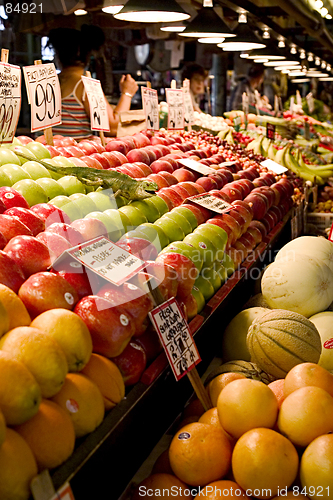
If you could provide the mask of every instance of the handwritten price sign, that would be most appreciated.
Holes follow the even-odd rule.
[[[220,214],[230,211],[232,209],[232,205],[225,201],[215,196],[208,193],[204,193],[187,198],[186,201],[190,201]]]
[[[31,131],[35,132],[61,124],[61,94],[59,82],[54,63],[50,63],[23,67],[23,69],[29,102],[31,106]]]
[[[92,130],[107,132],[111,131],[110,130],[107,109],[106,100],[99,80],[83,76],[82,75],[82,79],[89,104],[90,109],[91,129]]]
[[[170,88],[165,89],[166,93],[166,98],[168,106],[168,130],[184,130],[184,103],[183,92],[184,91]]]
[[[151,130],[158,131],[159,129],[159,123],[158,100],[157,90],[145,87],[141,87],[142,99],[143,104],[143,108],[146,119],[146,126],[147,130]]]
[[[194,121],[194,111],[193,106],[192,99],[188,86],[184,86],[182,90],[183,90],[184,108],[184,116],[185,126],[189,126],[193,125]]]
[[[0,63],[0,143],[12,143],[16,130],[20,112],[21,102],[21,71],[20,67],[4,63]]]

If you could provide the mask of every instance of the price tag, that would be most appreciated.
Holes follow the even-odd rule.
[[[302,109],[302,101],[301,96],[299,90],[296,90],[296,101],[298,107],[299,105]]]
[[[216,173],[216,170],[200,163],[197,161],[189,159],[180,159],[177,161],[186,167],[199,173],[203,175],[207,175],[211,174]]]
[[[266,126],[266,137],[272,140],[276,139],[275,138],[275,125],[270,123],[267,123]]]
[[[103,236],[91,240],[85,243],[76,246],[64,252],[53,264],[54,269],[60,270],[62,262],[67,261],[69,256],[77,261],[90,270],[117,286],[121,285],[140,271],[146,266],[145,262],[129,252],[121,248]]]
[[[157,332],[164,349],[173,372],[177,381],[179,380],[197,364],[201,361],[201,359],[187,323],[175,299],[176,298],[172,298],[152,310],[149,314],[151,320]]]
[[[288,170],[287,168],[270,159],[267,159],[262,162],[261,163],[262,166],[266,167],[270,170],[278,175],[282,174]]]
[[[102,89],[100,80],[99,80],[84,76],[81,76],[84,86],[85,91],[88,99],[90,111],[91,130],[99,131],[108,132],[110,131],[106,100]]]
[[[166,93],[166,98],[168,106],[168,130],[184,130],[184,104],[183,91],[176,89],[168,88],[165,89]]]
[[[227,167],[233,165],[237,163],[237,160],[233,161],[228,161],[220,163],[219,166],[220,168],[225,167]]]
[[[315,108],[315,106],[312,92],[311,91],[308,95],[307,93],[306,100],[308,105],[309,113],[312,114],[314,112]]]
[[[0,95],[0,143],[12,143],[16,130],[20,112],[21,104],[21,68],[10,64],[0,62],[0,78],[1,82]]]
[[[192,98],[188,87],[184,86],[182,89],[183,93],[184,105],[184,118],[185,126],[190,126],[195,123],[194,116],[194,112]]]
[[[294,111],[294,104],[295,106],[294,96],[291,96],[290,101],[290,112],[293,113]]]
[[[146,119],[146,126],[147,130],[151,130],[158,131],[159,129],[159,122],[158,99],[158,94],[156,90],[149,88],[145,87],[141,87],[142,100],[143,104],[143,108]]]
[[[208,193],[204,193],[187,198],[186,201],[190,201],[200,205],[212,211],[219,213],[219,214],[227,212],[234,207],[232,205],[221,199],[215,196]]]
[[[51,499],[52,500],[75,500],[72,490],[69,483],[67,482],[61,487]]]
[[[31,131],[35,132],[61,124],[61,94],[59,82],[55,67],[53,63],[47,64],[35,65],[23,67],[23,69],[29,104],[31,105]]]

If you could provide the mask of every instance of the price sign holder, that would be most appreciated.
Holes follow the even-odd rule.
[[[204,193],[197,195],[193,196],[186,199],[186,202],[192,202],[219,214],[225,213],[229,211],[233,208],[231,204],[222,199],[208,193]]]
[[[266,127],[266,137],[272,140],[275,140],[275,125],[267,122]]]
[[[198,398],[206,411],[212,407],[210,399],[197,371],[196,366],[201,360],[201,359],[190,331],[187,323],[174,297],[165,302],[154,278],[152,278],[147,282],[156,307],[149,314],[152,323],[160,339],[169,362],[177,381],[186,374]]]
[[[184,104],[184,117],[185,125],[189,131],[193,130],[192,129],[192,125],[194,122],[194,112],[192,98],[190,92],[190,80],[186,78],[183,82],[183,86],[182,88],[183,92]]]
[[[174,79],[171,83],[171,88],[165,88],[166,98],[168,106],[168,130],[179,131],[184,129],[184,100],[183,91],[180,89],[176,89],[176,83]]]
[[[146,121],[146,126],[147,130],[158,131],[159,129],[159,123],[158,100],[158,95],[156,90],[152,89],[150,82],[147,82],[147,87],[141,87],[141,91],[143,107],[144,112]]]
[[[270,159],[267,159],[260,163],[260,164],[265,167],[272,171],[278,175],[282,174],[288,170],[287,168]]]
[[[70,484],[67,482],[56,492],[50,475],[48,469],[46,469],[34,477],[31,483],[31,489],[34,500],[75,500]]]
[[[102,145],[104,148],[106,145],[104,131],[99,129],[99,133]],[[86,91],[86,87],[84,87],[84,91],[87,96],[89,102],[90,108],[90,113],[92,110],[93,104],[91,107],[89,99],[89,95]],[[91,74],[90,71],[86,71],[86,76],[87,78],[91,78]],[[104,130],[106,131],[110,131],[110,127],[108,130]],[[92,127],[91,126],[92,130],[96,130]],[[93,116],[92,112],[91,114],[91,118]],[[84,81],[83,79],[83,83],[84,85]],[[96,81],[98,81],[97,79]],[[91,122],[92,124],[92,121]]]
[[[217,171],[207,166],[202,164],[195,160],[189,159],[182,159],[178,160],[181,164],[190,169],[203,175],[207,175],[215,173]]]
[[[8,64],[9,53],[9,49],[1,49],[1,59],[0,70],[2,86],[0,93],[0,143],[9,144],[13,142],[19,118],[21,103],[21,67]]]

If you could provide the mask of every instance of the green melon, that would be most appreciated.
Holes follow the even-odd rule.
[[[210,373],[207,377],[205,384],[206,385],[212,380],[216,377],[221,374],[230,372],[239,374],[243,375],[247,378],[260,381],[266,384],[268,384],[275,380],[275,378],[267,373],[259,367],[254,363],[246,361],[240,360],[233,360],[226,363],[224,363]]]

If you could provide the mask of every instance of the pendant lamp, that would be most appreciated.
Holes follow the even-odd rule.
[[[278,60],[282,60],[286,59],[286,56],[282,54],[282,52],[278,50],[276,46],[275,46],[271,44],[266,46],[266,48],[259,50],[255,50],[250,54],[248,58],[251,59],[261,59]]]
[[[124,6],[114,17],[119,20],[134,22],[150,23],[167,22],[176,22],[185,20],[190,18],[190,15],[184,11],[180,5],[174,0],[129,0]]]
[[[212,7],[206,7],[204,2],[204,7],[201,8],[194,19],[180,35],[181,36],[198,38],[209,37],[211,38],[222,37],[224,38],[236,36],[228,27],[225,23],[215,12]]]
[[[225,51],[243,51],[257,49],[265,48],[266,44],[259,40],[254,33],[248,26],[248,24],[239,24],[237,28],[234,33],[236,40],[227,41],[217,45]]]

